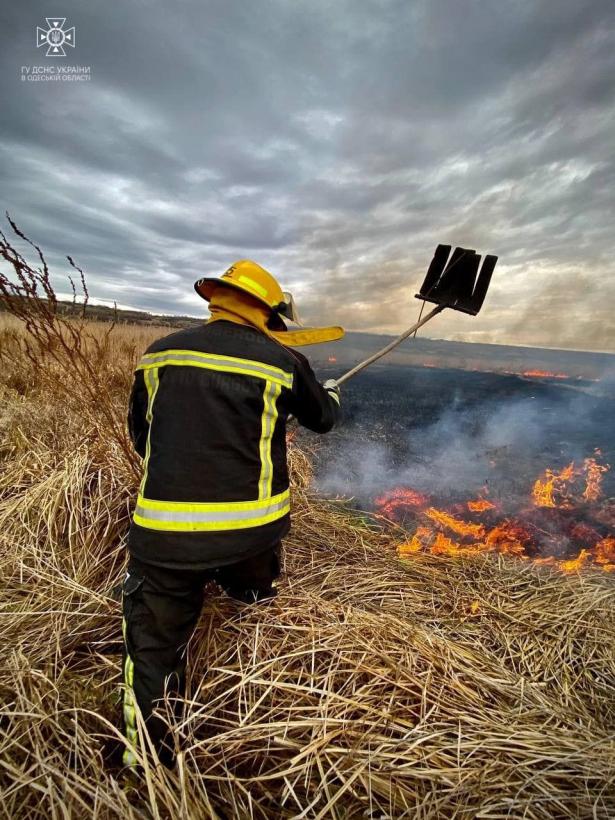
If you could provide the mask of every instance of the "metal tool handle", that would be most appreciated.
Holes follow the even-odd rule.
[[[337,384],[340,385],[360,371],[389,352],[433,318],[445,309],[446,305],[438,305],[419,321],[405,331],[383,348],[355,366],[336,380]]]

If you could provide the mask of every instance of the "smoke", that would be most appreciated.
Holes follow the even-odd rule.
[[[593,392],[615,400],[615,367],[610,367],[603,371]]]
[[[367,421],[343,431],[336,447],[328,453],[317,473],[317,487],[322,493],[352,497],[361,503],[369,503],[374,497],[395,487],[406,486],[438,498],[469,497],[488,485],[495,494],[527,495],[535,478],[546,466],[563,466],[571,460],[581,461],[603,442],[596,426],[595,411],[591,397],[571,392],[571,396],[550,404],[539,397],[530,396],[507,401],[487,402],[469,407],[461,402],[457,393],[433,422],[392,434],[381,430],[379,440],[373,440],[382,424],[377,420]],[[610,437],[603,430],[603,439]]]

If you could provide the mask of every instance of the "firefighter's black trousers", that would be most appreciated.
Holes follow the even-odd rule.
[[[185,679],[185,647],[198,620],[203,603],[205,584],[213,580],[232,597],[247,604],[275,596],[272,584],[280,573],[280,545],[258,555],[234,564],[207,570],[169,569],[143,563],[131,556],[123,586],[124,649],[123,662],[124,691],[123,710],[127,738],[135,746],[137,742],[135,703],[140,707],[149,735],[163,763],[172,766],[174,755],[165,722],[151,712],[157,702],[166,692],[173,696],[183,694]],[[123,760],[125,764],[135,763],[134,756],[127,745]]]

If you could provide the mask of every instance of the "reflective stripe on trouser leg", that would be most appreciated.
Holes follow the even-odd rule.
[[[126,639],[127,623],[123,618],[122,625],[125,648],[125,659],[123,669],[124,686],[123,699],[123,713],[126,738],[133,746],[136,746],[138,738],[136,723],[135,699],[133,686],[134,678],[134,664],[129,654]],[[132,750],[126,747],[123,753],[123,764],[127,766],[134,766],[137,762],[136,756]]]

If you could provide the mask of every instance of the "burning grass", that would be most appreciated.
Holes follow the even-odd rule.
[[[97,348],[106,329],[84,323],[65,350],[52,340],[58,320],[52,317],[38,347],[15,325],[1,330],[4,367],[0,376],[0,542],[2,663],[0,667],[0,810],[5,817],[472,817],[612,817],[615,813],[615,587],[608,573],[564,574],[504,555],[441,556],[419,553],[400,561],[397,550],[401,532],[312,495],[308,454],[291,450],[295,528],[285,545],[286,567],[278,598],[269,605],[241,607],[218,595],[211,596],[190,646],[190,676],[183,720],[174,728],[181,750],[177,773],[168,773],[146,753],[144,781],[132,785],[103,761],[103,744],[119,721],[120,612],[115,592],[125,562],[124,541],[137,478],[123,433],[123,416],[135,350],[146,345],[142,331],[116,327]],[[96,390],[81,388],[85,364],[89,360]]]
[[[437,509],[430,498],[406,487],[397,487],[375,499],[374,503],[379,515],[404,524],[407,530],[414,526],[411,538],[403,538],[398,545],[398,553],[403,557],[423,552],[454,557],[493,552],[511,555],[524,560],[531,560],[537,565],[550,565],[564,572],[575,572],[582,568],[592,568],[611,573],[615,572],[615,499],[604,499],[601,487],[604,475],[611,467],[599,461],[601,454],[598,449],[593,457],[585,458],[581,466],[572,462],[558,472],[548,468],[534,483],[530,498],[522,502],[515,498],[501,499],[496,502],[484,497],[453,505],[451,509]]]

